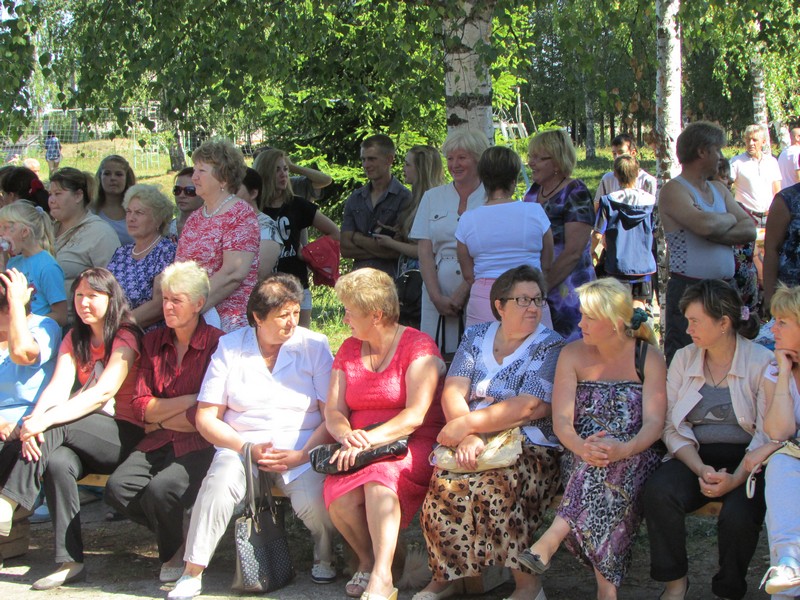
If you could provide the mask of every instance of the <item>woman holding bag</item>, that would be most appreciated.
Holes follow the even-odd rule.
[[[516,588],[510,597],[516,600],[543,600],[545,596],[538,578],[523,568],[518,556],[530,545],[544,513],[559,489],[558,443],[553,433],[550,402],[555,369],[564,339],[540,323],[546,290],[541,272],[528,266],[521,266],[505,272],[492,285],[490,299],[496,321],[477,324],[466,331],[447,376],[442,402],[447,423],[437,438],[438,443],[454,449],[458,466],[468,475],[458,475],[438,467],[431,480],[422,510],[421,525],[426,541],[433,578],[431,583],[414,596],[414,600],[437,600],[457,594],[458,579],[480,575],[485,566],[504,566],[511,569]],[[524,437],[520,456],[512,466],[479,471],[479,461],[486,445],[487,435],[522,426]]]
[[[422,502],[432,471],[427,459],[442,423],[439,401],[444,367],[438,350],[430,336],[399,324],[399,305],[394,282],[385,272],[370,268],[362,268],[340,277],[334,289],[345,308],[345,323],[352,329],[352,336],[343,343],[335,357],[326,413],[327,429],[343,449],[335,457],[341,474],[327,476],[323,495],[334,524],[354,551],[358,560],[357,570],[345,588],[347,596],[369,600],[396,599],[397,591],[393,584],[391,568],[400,528],[407,527]],[[362,451],[389,443],[409,435],[408,453],[400,460],[375,462],[355,472],[349,472]]]

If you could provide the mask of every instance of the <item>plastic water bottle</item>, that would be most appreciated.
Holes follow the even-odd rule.
[[[0,250],[4,252],[8,252],[10,250],[11,246],[10,242],[3,238],[0,238]]]

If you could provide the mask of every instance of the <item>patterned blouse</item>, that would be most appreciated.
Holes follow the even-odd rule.
[[[478,324],[467,329],[448,372],[448,377],[465,377],[471,379],[468,402],[471,412],[522,394],[529,394],[547,403],[551,402],[556,363],[564,342],[561,336],[541,324],[514,352],[498,364],[494,358],[493,345],[500,323],[496,321]],[[557,443],[552,428],[552,419],[548,417],[531,422],[524,430],[530,442],[547,445]]]

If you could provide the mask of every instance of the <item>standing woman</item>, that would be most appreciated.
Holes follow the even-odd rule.
[[[751,341],[759,331],[758,319],[746,310],[738,293],[722,280],[704,280],[687,288],[678,305],[687,320],[692,343],[676,352],[668,370],[667,385],[668,406],[663,438],[671,457],[647,481],[643,499],[650,549],[652,579],[666,583],[660,600],[684,600],[689,584],[685,516],[715,499],[723,502],[718,523],[719,571],[713,576],[711,588],[717,596],[739,600],[745,596],[747,568],[756,548],[764,516],[763,479],[760,475],[754,497],[748,500],[744,484],[750,470],[775,448],[760,432],[764,407],[764,370],[773,358],[769,350]]]
[[[260,175],[252,168],[248,167],[237,195],[246,201],[256,212],[260,230],[259,263],[259,270],[258,277],[259,281],[268,275],[274,272],[283,246],[283,242],[276,222],[260,210],[261,199],[263,191],[263,181]]]
[[[125,192],[136,183],[136,177],[128,161],[119,155],[109,155],[101,162],[96,175],[99,186],[96,199],[91,210],[109,224],[117,234],[121,244],[131,244],[133,240],[127,231],[125,209],[123,205],[123,200]]]
[[[15,268],[25,275],[33,290],[31,298],[31,312],[37,315],[50,317],[64,327],[67,322],[67,306],[63,271],[53,255],[53,233],[52,222],[48,214],[26,201],[11,204],[0,209],[0,234],[10,245],[9,251],[12,255],[5,265],[6,269]]]
[[[246,171],[243,154],[230,142],[225,140],[212,140],[204,143],[193,152],[194,172],[192,178],[196,191],[204,200],[204,206],[190,215],[178,243],[176,261],[182,262],[194,260],[209,273],[211,288],[205,309],[206,321],[228,333],[247,324],[246,309],[248,299],[257,281],[260,232],[255,211],[243,200],[235,196]],[[210,310],[215,308],[218,318]]]
[[[338,242],[340,233],[338,226],[321,212],[316,204],[294,195],[291,185],[286,153],[281,150],[272,148],[259,153],[252,166],[262,178],[263,187],[260,207],[263,212],[277,223],[283,246],[276,269],[281,272],[294,275],[300,279],[304,289],[304,299],[301,305],[300,326],[309,328],[311,323],[312,301],[309,286],[308,269],[301,255],[301,234],[307,227],[314,226],[324,235],[329,235]]]
[[[393,236],[382,234],[372,234],[379,244],[395,250],[401,253],[399,260],[401,264],[397,271],[398,275],[409,269],[418,268],[418,246],[416,241],[409,240],[410,232],[414,222],[423,194],[433,187],[441,186],[444,182],[443,167],[440,154],[436,148],[426,145],[416,145],[410,149],[406,155],[403,170],[405,183],[411,187],[412,191],[411,201],[399,215],[397,230]]]
[[[45,158],[47,162],[50,176],[56,171],[58,170],[62,158],[61,145],[53,130],[48,130],[46,136],[44,143],[45,149]]]
[[[561,461],[564,494],[553,523],[536,543],[520,557],[520,562],[538,574],[546,571],[561,542],[586,565],[594,569],[598,600],[614,600],[631,560],[634,537],[642,518],[641,494],[644,484],[660,463],[661,456],[652,446],[662,435],[666,406],[666,366],[652,331],[646,324],[647,314],[641,309],[634,311],[630,289],[612,277],[579,286],[582,338],[567,345],[560,354],[553,388],[553,426],[559,441],[567,450]]]
[[[767,219],[764,246],[763,276],[764,298],[763,308],[768,308],[779,283],[790,286],[800,285],[800,183],[785,188],[774,197]]]
[[[467,327],[483,322],[495,321],[494,308],[489,298],[494,281],[505,272],[521,265],[528,265],[542,272],[546,281],[553,257],[553,236],[548,218],[539,204],[518,202],[514,196],[522,164],[517,152],[507,147],[495,146],[486,150],[480,158],[478,171],[487,194],[486,203],[465,214],[456,227],[457,253],[463,277],[471,286],[465,321]],[[546,302],[542,309],[542,319],[546,327],[553,325]]]
[[[449,135],[442,148],[453,182],[427,191],[422,198],[409,237],[418,240],[418,252],[423,282],[422,310],[420,330],[433,337],[436,333],[440,317],[444,317],[445,340],[440,349],[444,352],[453,352],[459,344],[459,320],[468,297],[470,285],[464,281],[457,257],[455,231],[460,217],[464,212],[485,203],[486,195],[477,170],[478,162],[482,154],[490,146],[486,136],[477,131],[459,130]]]
[[[32,584],[36,590],[50,589],[85,578],[83,548],[80,527],[80,503],[77,481],[88,473],[111,474],[143,436],[142,424],[134,413],[132,402],[138,369],[140,330],[131,322],[124,294],[111,273],[103,268],[91,268],[83,272],[74,282],[74,301],[78,320],[61,345],[53,377],[20,431],[23,460],[18,460],[2,485],[0,496],[0,515],[9,518],[17,504],[31,511],[43,485],[53,522],[58,570]],[[70,398],[70,391],[77,384],[84,387]]]
[[[71,291],[73,282],[78,275],[89,267],[105,267],[120,244],[118,237],[110,225],[89,211],[89,205],[93,196],[95,183],[91,174],[67,167],[55,172],[51,177],[49,203],[52,217],[55,221],[55,257],[64,272],[65,279],[64,284],[71,316],[73,312]]]
[[[578,324],[580,320],[579,298],[575,290],[580,285],[596,278],[590,255],[590,240],[595,218],[592,196],[582,181],[570,177],[576,165],[576,151],[565,129],[543,131],[530,140],[528,151],[528,162],[534,182],[525,196],[524,202],[537,202],[543,206],[551,224],[554,241],[554,260],[548,275],[548,300],[555,330],[569,341],[579,336]]]

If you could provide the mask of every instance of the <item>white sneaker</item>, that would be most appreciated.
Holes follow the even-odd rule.
[[[177,581],[174,589],[168,593],[167,598],[169,600],[189,600],[201,594],[202,590],[202,576],[195,577],[188,575],[183,575]]]
[[[765,591],[769,594],[779,594],[792,588],[800,586],[800,569],[784,563],[780,563],[770,567],[762,580],[761,585],[764,585]]]
[[[337,577],[336,568],[329,562],[321,561],[313,564],[311,571],[311,578],[314,583],[321,584],[326,584],[333,583]]]

